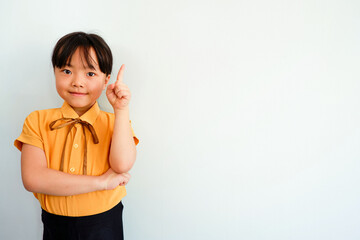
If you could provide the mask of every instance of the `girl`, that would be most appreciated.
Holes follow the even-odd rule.
[[[62,107],[44,110],[35,111],[29,114],[24,123],[21,135],[15,140],[14,144],[21,152],[21,172],[24,186],[28,191],[32,192],[39,201],[42,209],[42,221],[44,225],[43,240],[56,239],[123,239],[122,213],[123,207],[121,200],[126,194],[125,186],[129,180],[130,176],[128,172],[132,167],[136,158],[136,146],[139,141],[134,134],[129,117],[129,103],[131,96],[129,89],[123,82],[124,64],[119,70],[116,82],[107,86],[109,81],[112,68],[112,53],[105,41],[99,35],[80,32],[76,32],[65,35],[58,41],[53,51],[52,60],[57,92],[64,101]],[[114,114],[100,110],[97,100],[105,88],[107,97],[114,110]]]

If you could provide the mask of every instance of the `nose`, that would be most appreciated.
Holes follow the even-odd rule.
[[[83,87],[84,85],[84,83],[82,79],[78,76],[74,76],[72,83],[72,86],[75,87]]]

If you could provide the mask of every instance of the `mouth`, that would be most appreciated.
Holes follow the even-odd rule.
[[[88,95],[86,93],[76,92],[70,92],[71,95],[76,96],[83,96]]]

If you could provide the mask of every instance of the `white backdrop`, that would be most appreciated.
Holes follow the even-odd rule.
[[[113,81],[121,64],[126,63],[124,81],[132,91],[131,114],[132,126],[139,139],[137,162],[131,172],[132,178],[127,187],[129,195],[124,198],[124,226],[126,239],[144,240],[211,239],[281,240],[360,239],[359,143],[360,137],[359,57],[360,51],[360,2],[355,0],[256,0],[210,1],[200,0],[68,1],[18,1],[1,1],[0,14],[0,56],[1,160],[0,239],[41,239],[42,229],[39,204],[33,196],[23,188],[20,173],[20,153],[13,145],[14,139],[20,134],[25,117],[34,110],[61,106],[62,101],[56,92],[51,65],[51,52],[57,40],[69,32],[82,31],[99,33],[108,43],[114,54]],[[105,96],[99,102],[104,110],[111,110]]]

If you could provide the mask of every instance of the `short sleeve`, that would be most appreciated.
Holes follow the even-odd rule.
[[[14,142],[14,146],[20,150],[21,152],[23,143],[29,144],[38,147],[42,149],[44,149],[43,142],[40,132],[39,120],[39,116],[38,112],[31,112],[33,113],[29,114],[25,120],[22,131],[20,135]]]
[[[133,138],[136,146],[139,142],[139,139],[137,138],[131,125],[131,119],[130,121],[130,125],[133,136]]]

